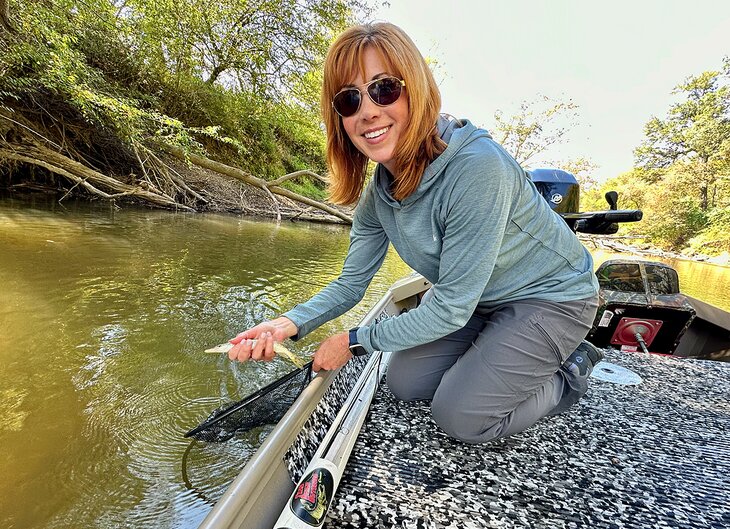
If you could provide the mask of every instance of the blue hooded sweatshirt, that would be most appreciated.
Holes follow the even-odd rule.
[[[433,283],[433,299],[406,313],[359,329],[358,340],[367,350],[397,351],[434,341],[463,327],[478,306],[488,309],[500,304],[531,298],[558,302],[582,299],[595,295],[598,289],[591,256],[561,218],[553,212],[519,164],[483,130],[464,120],[453,120],[442,116],[438,122],[440,136],[449,146],[426,169],[417,190],[400,202],[390,195],[391,175],[379,164],[356,209],[350,236],[350,247],[340,276],[308,301],[283,314],[298,327],[297,339],[350,309],[361,300],[372,278],[382,264],[390,241],[404,262]]]

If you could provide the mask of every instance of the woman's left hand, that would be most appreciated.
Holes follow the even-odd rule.
[[[332,336],[322,342],[313,359],[313,369],[316,373],[321,369],[330,371],[343,366],[352,356],[349,350],[349,338],[348,333],[341,333]]]

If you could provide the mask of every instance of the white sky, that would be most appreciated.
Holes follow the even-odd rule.
[[[643,139],[643,126],[653,115],[664,117],[673,101],[672,89],[687,77],[704,71],[720,69],[723,57],[730,54],[730,0],[546,0],[391,0],[374,15],[374,20],[386,20],[404,28],[423,54],[437,60],[441,66],[436,72],[442,93],[444,111],[490,129],[496,109],[508,115],[515,113],[521,101],[534,100],[540,95],[576,103],[579,107],[579,126],[575,128],[566,144],[554,148],[545,155],[545,159],[564,160],[585,156],[599,166],[594,175],[600,180],[615,176],[633,167],[633,150]]]

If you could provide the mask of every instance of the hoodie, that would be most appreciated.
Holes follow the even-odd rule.
[[[425,170],[418,188],[402,201],[395,200],[390,193],[391,174],[379,164],[356,209],[351,230],[349,250],[340,276],[307,302],[298,305],[285,314],[298,328],[297,339],[350,309],[361,300],[372,278],[383,262],[390,242],[404,261],[433,284],[433,298],[406,313],[360,328],[357,333],[358,341],[367,350],[397,351],[434,341],[463,327],[478,306],[487,310],[501,304],[530,298],[558,302],[594,297],[598,290],[591,256],[561,218],[553,212],[519,164],[484,130],[477,128],[467,120],[454,120],[441,116],[438,124],[440,136],[449,146]]]

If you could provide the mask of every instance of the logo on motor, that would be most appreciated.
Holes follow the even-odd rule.
[[[312,526],[318,526],[323,523],[332,494],[334,486],[334,480],[331,473],[326,468],[318,468],[310,472],[300,483],[291,501],[290,507],[297,518]]]
[[[559,204],[562,202],[563,198],[563,196],[562,195],[558,193],[555,193],[551,196],[550,201],[555,204]]]

